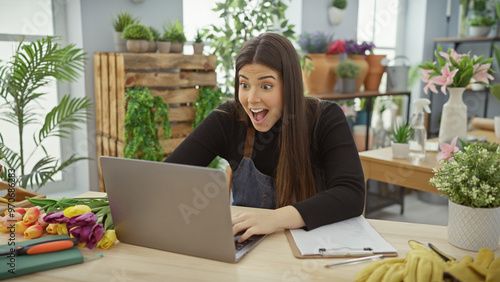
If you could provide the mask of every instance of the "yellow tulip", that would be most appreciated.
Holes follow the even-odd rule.
[[[24,221],[25,225],[30,225],[36,222],[38,219],[40,215],[40,211],[38,208],[34,207],[28,209],[23,218],[23,223]]]
[[[69,207],[64,210],[64,216],[70,218],[81,215],[88,212],[91,212],[91,208],[86,205],[74,205],[76,206]]]
[[[26,223],[22,221],[19,221],[15,223],[15,233],[20,234],[24,234],[25,230],[29,228],[32,224],[26,224]]]
[[[102,249],[107,249],[111,247],[117,240],[115,230],[107,230],[100,241],[98,242],[97,247],[101,248]]]
[[[46,228],[47,233],[53,234],[57,234],[57,225],[59,224],[55,223],[52,223],[54,224],[49,224]]]
[[[43,232],[43,228],[39,225],[35,225],[28,227],[24,232],[24,238],[27,239],[32,239],[37,238],[41,236]]]
[[[57,226],[57,234],[60,235],[64,234],[68,234],[68,230],[66,226],[66,223],[58,223]]]

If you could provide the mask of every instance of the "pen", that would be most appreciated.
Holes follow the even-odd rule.
[[[376,255],[365,257],[348,260],[342,262],[326,265],[324,266],[327,268],[329,268],[342,265],[351,264],[374,259],[383,258],[384,255],[380,254],[381,255]]]

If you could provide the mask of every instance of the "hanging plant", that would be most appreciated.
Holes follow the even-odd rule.
[[[165,139],[170,137],[171,133],[169,118],[169,107],[161,97],[154,97],[147,87],[135,87],[133,88],[127,88],[125,95],[127,103],[125,121],[124,120],[125,138],[124,157],[129,158],[159,161],[163,161],[163,149],[160,144],[160,138]],[[163,131],[163,136],[159,136],[158,131],[161,127]]]
[[[195,119],[193,120],[192,127],[193,129],[197,127],[210,113],[222,103],[222,98],[223,94],[221,89],[207,86],[201,86],[200,89],[198,98],[196,102],[193,106],[195,110]],[[215,168],[219,168],[221,159],[217,156],[208,167]]]

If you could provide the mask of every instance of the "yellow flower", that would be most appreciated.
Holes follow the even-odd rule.
[[[39,225],[35,225],[28,227],[24,232],[24,238],[27,239],[31,239],[38,238],[42,235],[43,231],[43,228]]]
[[[57,226],[57,234],[60,235],[64,234],[68,234],[68,231],[65,223],[58,223]]]
[[[115,230],[107,230],[100,241],[97,243],[97,247],[101,248],[102,249],[107,249],[113,245],[116,242],[117,238],[115,232]]]
[[[57,230],[58,224],[56,223],[52,223],[54,224],[49,224],[46,228],[47,233],[53,234],[57,234]]]
[[[86,205],[74,205],[76,206],[69,207],[64,210],[64,216],[70,218],[81,215],[88,212],[91,212],[91,208]]]

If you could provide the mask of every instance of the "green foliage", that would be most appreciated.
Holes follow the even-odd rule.
[[[440,168],[434,168],[434,176],[430,179],[429,183],[437,188],[442,194],[446,196],[454,203],[477,208],[493,208],[500,207],[500,148],[497,144],[496,149],[491,144],[485,145],[476,143],[465,146],[463,151],[457,151],[449,161],[443,160],[440,161]]]
[[[1,142],[0,144],[0,160],[2,160],[5,156],[3,152],[3,148],[4,146]]]
[[[134,18],[132,14],[126,11],[125,12],[121,12],[116,15],[116,16],[112,18],[112,24],[115,31],[119,32],[123,32],[124,28],[129,25],[139,23],[139,19],[135,18]]]
[[[300,59],[301,68],[307,73],[305,74],[309,76],[310,72],[310,71],[314,69],[314,66],[312,62],[312,58],[306,54],[302,54],[304,55],[299,55],[299,61]]]
[[[214,89],[213,87],[205,86],[200,87],[199,95],[196,102],[193,106],[195,110],[195,119],[193,120],[192,127],[193,129],[197,127],[211,112],[219,106],[222,102],[223,93],[220,88]],[[219,168],[221,161],[219,157],[216,157],[211,163],[208,167],[215,168]]]
[[[169,138],[171,133],[169,119],[169,107],[161,97],[154,97],[147,87],[135,87],[126,89],[125,98],[127,102],[126,113],[124,124],[125,134],[125,140],[124,157],[129,158],[159,161],[163,161],[163,150],[160,144],[160,138]],[[158,129],[163,129],[163,136],[159,136]]]
[[[202,43],[203,41],[204,32],[203,32],[199,30],[198,29],[196,35],[195,39],[195,43]]]
[[[214,52],[218,59],[216,68],[218,74],[223,76],[224,83],[222,90],[226,95],[231,96],[234,90],[234,71],[235,61],[238,53],[245,43],[250,39],[264,32],[277,32],[289,39],[295,39],[293,30],[294,26],[285,19],[285,11],[288,6],[281,0],[251,0],[247,1],[235,0],[225,0],[217,3],[213,11],[220,13],[219,17],[225,21],[220,25],[212,25],[207,30],[207,40],[211,41]],[[274,29],[275,26],[279,26],[279,30]]]
[[[471,26],[491,26],[495,24],[496,24],[496,20],[490,15],[481,15],[470,19],[468,22],[468,25]]]
[[[153,41],[158,41],[161,36],[161,33],[155,28],[151,26],[149,28],[151,32],[153,37]]]
[[[183,26],[178,19],[175,23],[170,23],[163,27],[164,31],[164,34],[161,41],[165,41],[178,42],[182,43],[186,42],[186,38],[183,30]]]
[[[44,97],[47,93],[42,92],[44,87],[51,83],[54,79],[60,82],[65,81],[74,82],[79,76],[79,72],[84,70],[85,55],[81,49],[75,48],[74,44],[63,47],[56,43],[57,38],[51,36],[26,44],[21,42],[12,59],[0,67],[0,97],[4,100],[0,109],[0,120],[7,122],[18,128],[19,152],[5,145],[0,150],[0,154],[4,156],[4,161],[8,167],[14,169],[18,175],[16,185],[26,188],[29,183],[32,189],[35,184],[38,186],[37,190],[48,182],[53,181],[52,177],[57,173],[75,162],[88,158],[78,157],[74,154],[63,162],[49,155],[45,147],[45,141],[51,137],[67,138],[73,129],[78,128],[77,123],[86,123],[91,105],[90,98],[70,98],[69,94],[63,96],[61,102],[44,115],[39,110]],[[24,148],[28,143],[24,135],[26,127],[38,124],[40,120],[44,121],[39,131],[32,137],[35,149],[28,155]],[[36,152],[44,154],[42,158],[37,161],[32,159]],[[33,168],[28,172],[25,165],[29,162],[34,164]],[[1,132],[0,140],[3,144],[3,134],[17,134],[14,132]],[[7,181],[7,174],[5,170],[0,178]]]
[[[144,40],[153,41],[153,35],[150,29],[150,28],[147,27],[141,24],[136,23],[138,24],[131,24],[125,27],[122,34],[122,38],[125,39],[140,40]]]
[[[399,123],[396,123],[394,127],[390,136],[390,139],[395,143],[401,143],[405,144],[409,142],[412,136],[413,132],[413,128],[412,124],[407,121]]]
[[[333,6],[339,9],[344,10],[346,8],[347,4],[347,0],[333,0],[332,2],[332,6]]]
[[[354,62],[354,61],[348,59],[339,63],[335,69],[336,74],[341,78],[357,78],[360,74],[361,73],[361,69],[359,65]]]

